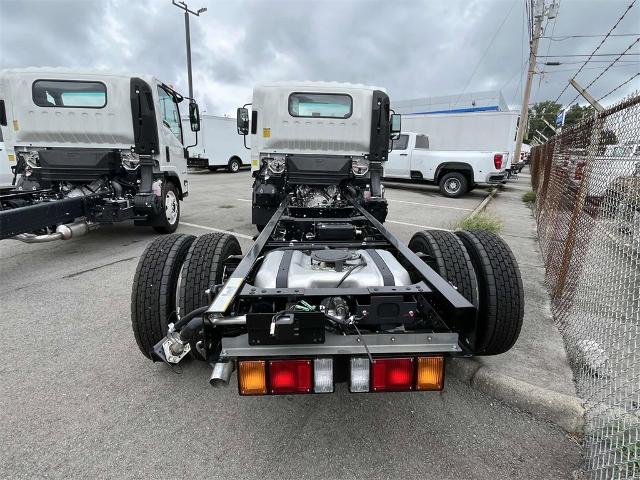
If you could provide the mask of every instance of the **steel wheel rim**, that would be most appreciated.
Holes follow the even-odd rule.
[[[232,161],[231,165],[231,169],[233,172],[237,172],[239,169],[239,165],[237,161]]]
[[[178,213],[178,201],[176,196],[173,191],[168,191],[165,195],[165,215],[168,223],[172,225],[177,221]]]
[[[453,194],[458,193],[461,187],[461,183],[458,179],[452,178],[448,179],[445,183],[445,189],[448,193]]]

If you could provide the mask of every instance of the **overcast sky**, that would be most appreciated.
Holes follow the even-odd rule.
[[[509,105],[519,105],[528,46],[523,0],[439,0],[421,1],[375,0],[307,1],[190,0],[190,8],[208,7],[208,11],[191,22],[195,97],[210,114],[234,113],[237,106],[249,101],[253,84],[276,80],[315,80],[356,82],[386,87],[392,98],[397,100],[493,89],[501,89]],[[152,74],[186,94],[187,88],[183,14],[167,0],[0,0],[0,67],[55,66]],[[605,34],[633,0],[561,0],[558,18],[549,22],[544,35],[590,35]],[[533,101],[555,99],[581,64],[567,63],[553,67],[538,67],[551,72],[534,80]],[[640,42],[628,55],[589,89],[598,98],[640,71]],[[539,55],[590,54],[603,37],[586,37],[559,41],[541,40]],[[629,34],[640,33],[640,3],[631,9],[614,33]],[[598,53],[621,53],[638,35],[609,38]],[[585,85],[595,78],[614,57],[600,57],[577,77]],[[640,88],[639,77],[602,102],[607,105]],[[548,60],[567,62],[585,61],[586,57],[555,57]],[[571,88],[561,98],[562,104],[572,100],[575,94]]]

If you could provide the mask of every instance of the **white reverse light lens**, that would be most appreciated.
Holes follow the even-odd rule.
[[[333,376],[333,359],[329,358],[318,358],[314,360],[314,393],[332,393],[334,389]]]
[[[350,392],[369,392],[370,371],[369,358],[353,357],[351,360],[351,367]]]

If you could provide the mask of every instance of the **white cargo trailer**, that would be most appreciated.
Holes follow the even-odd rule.
[[[507,169],[513,157],[519,112],[507,111],[492,111],[490,112],[447,113],[437,114],[402,114],[402,129],[406,131],[427,134],[429,137],[431,150],[462,151],[493,151],[510,152],[506,163]]]
[[[237,134],[236,118],[215,116],[203,114],[201,118],[201,129],[198,133],[197,145],[189,149],[188,168],[208,168],[211,172],[223,167],[232,173],[238,172],[242,166],[250,166],[250,150],[245,148],[242,137]],[[183,130],[185,134],[187,145],[195,144],[195,137],[189,126],[189,120],[185,117],[183,121]]]

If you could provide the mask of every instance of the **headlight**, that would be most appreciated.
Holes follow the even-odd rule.
[[[282,174],[285,170],[286,166],[286,162],[284,158],[265,158],[266,163],[269,170],[270,171],[275,174]]]
[[[357,176],[363,176],[367,174],[369,170],[369,161],[363,158],[352,159],[352,172]]]
[[[120,154],[123,167],[128,170],[134,170],[138,168],[140,160],[138,155],[131,151],[121,151]]]

